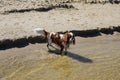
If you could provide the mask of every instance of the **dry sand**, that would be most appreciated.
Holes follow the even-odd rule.
[[[40,27],[44,28],[48,31],[52,31],[56,32],[58,31],[75,30],[86,30],[100,28],[106,28],[114,26],[116,26],[116,27],[120,25],[120,11],[119,9],[120,5],[113,4],[115,5],[109,4],[104,4],[106,5],[98,4],[81,4],[75,3],[73,4],[75,8],[76,9],[71,9],[59,8],[44,12],[34,11],[19,13],[1,14],[0,17],[0,40],[4,39],[8,39],[21,38],[19,37],[34,35],[33,30],[35,28]]]

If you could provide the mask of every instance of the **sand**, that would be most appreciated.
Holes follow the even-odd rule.
[[[86,37],[76,36],[76,45],[71,45],[67,55],[63,56],[59,55],[57,55],[55,50],[52,51],[54,52],[48,52],[48,50],[45,43],[37,44],[39,43],[30,43],[26,45],[16,46],[11,47],[13,48],[0,49],[0,80],[120,80],[120,33],[115,31],[113,34],[108,34],[100,33],[103,35],[99,35],[93,34],[95,35]],[[37,34],[34,34],[33,29],[38,27],[46,29],[48,31],[54,31],[54,32],[70,30],[79,30],[83,31],[85,30],[89,30],[113,27],[119,27],[120,25],[120,8],[119,10],[120,5],[118,4],[87,4],[75,3],[71,3],[69,4],[75,7],[73,8],[57,8],[45,10],[35,10],[38,8],[47,7],[47,8],[51,5],[53,5],[57,3],[52,4],[48,2],[45,2],[43,6],[40,1],[44,2],[45,0],[34,0],[29,1],[25,0],[22,1],[18,0],[12,0],[8,1],[4,0],[0,0],[0,41],[7,39],[12,39],[12,40],[21,38],[25,37],[34,36]],[[10,13],[11,10],[15,10],[18,12],[14,12],[14,11]],[[41,3],[39,4],[36,3]],[[22,12],[20,11],[23,10]],[[5,12],[8,11],[7,13]]]
[[[73,4],[75,8],[70,9],[62,8],[53,9],[48,11],[43,12],[35,11],[24,12],[20,13],[21,12],[16,13],[2,14],[0,14],[0,40],[7,39],[12,39],[21,38],[21,37],[34,35],[33,30],[35,28],[41,27],[46,29],[48,31],[52,31],[56,32],[60,31],[75,30],[85,30],[101,28],[105,28],[114,27],[112,26],[118,27],[120,24],[120,11],[119,9],[120,5],[118,4],[119,5],[113,4],[115,5],[109,4],[104,4],[106,5],[100,4],[87,4],[73,3]]]

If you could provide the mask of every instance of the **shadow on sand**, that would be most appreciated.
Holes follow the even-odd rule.
[[[41,36],[29,36],[31,37],[27,37],[19,38],[14,40],[8,39],[1,41],[0,42],[0,50],[6,50],[12,48],[22,48],[28,46],[29,44],[42,43],[46,43],[46,39],[45,41]]]
[[[78,62],[88,63],[92,63],[94,62],[90,59],[79,55],[71,52],[67,52],[67,54],[63,56],[66,56],[75,60],[80,61]],[[60,51],[56,49],[57,50],[49,50],[48,52],[52,53],[53,54],[62,55],[58,52]]]
[[[95,37],[103,35],[101,33],[108,35],[111,34],[109,35],[113,35],[115,31],[116,32],[120,32],[120,26],[114,26],[112,27],[106,28],[102,28],[98,29],[100,28],[96,29],[84,30],[71,30],[70,32],[74,33],[76,35],[74,36],[82,37],[86,37],[84,38],[91,37]],[[63,32],[59,32],[59,33],[63,33],[63,34],[67,32],[67,31]]]
[[[94,62],[90,59],[79,55],[74,53],[68,52],[66,56],[67,56],[75,60],[85,63],[92,63]]]

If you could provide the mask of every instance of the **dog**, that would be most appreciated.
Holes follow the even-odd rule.
[[[37,28],[33,30],[35,31],[33,32],[35,32],[39,34],[44,37],[44,38],[47,42],[47,48],[50,50],[49,46],[52,46],[53,47],[52,43],[53,43],[60,47],[60,52],[63,56],[64,55],[63,51],[65,48],[65,54],[67,54],[67,49],[69,48],[70,44],[74,44],[75,46],[75,42],[76,42],[74,33],[70,32],[69,31],[63,34],[54,32],[49,32],[42,28]]]

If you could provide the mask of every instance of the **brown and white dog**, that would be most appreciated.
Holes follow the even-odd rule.
[[[75,44],[75,35],[71,32],[67,32],[64,34],[57,33],[53,32],[48,32],[45,30],[41,28],[36,28],[35,30],[34,28],[34,32],[38,33],[39,34],[44,37],[47,42],[47,48],[50,49],[49,46],[52,46],[52,42],[53,43],[57,45],[61,48],[60,51],[61,54],[62,52],[62,56],[64,54],[63,51],[65,48],[65,53],[67,53],[67,49],[68,49],[71,43]]]

